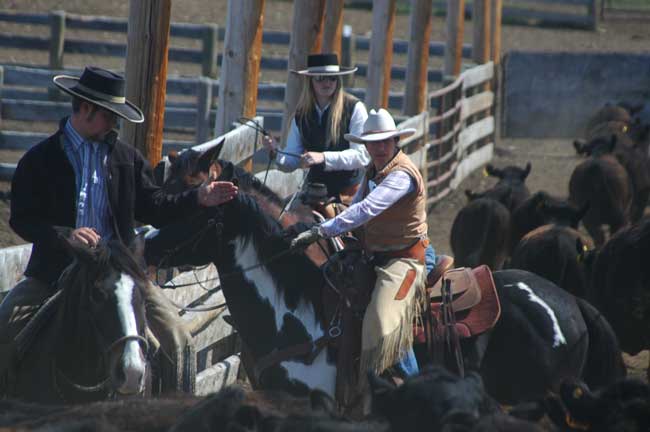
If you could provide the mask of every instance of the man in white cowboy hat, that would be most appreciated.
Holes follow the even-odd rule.
[[[301,93],[295,112],[291,121],[285,148],[281,151],[272,137],[265,137],[264,144],[269,150],[278,168],[283,171],[292,171],[299,168],[309,168],[307,182],[325,185],[328,197],[332,197],[347,204],[354,195],[363,176],[363,169],[369,162],[369,157],[363,145],[351,142],[345,138],[346,133],[359,134],[367,117],[365,105],[355,97],[343,90],[341,77],[355,72],[357,67],[340,67],[336,53],[310,54],[307,59],[307,68],[303,70],[290,70],[303,78]]]
[[[347,134],[345,139],[364,144],[372,160],[366,171],[365,177],[352,205],[337,216],[298,235],[292,242],[291,248],[307,245],[321,238],[332,237],[362,227],[364,247],[374,255],[377,277],[371,300],[364,317],[362,331],[362,351],[360,364],[362,375],[369,370],[379,374],[395,364],[402,375],[411,375],[419,372],[412,348],[413,339],[412,322],[424,297],[424,274],[425,250],[428,245],[425,203],[425,184],[417,168],[398,147],[399,138],[411,135],[416,131],[411,128],[398,130],[391,115],[385,109],[371,110],[360,135]]]
[[[118,140],[114,130],[118,117],[137,124],[144,121],[143,112],[124,97],[125,82],[122,77],[110,71],[95,67],[86,67],[81,77],[58,75],[52,80],[60,89],[72,96],[72,115],[62,119],[57,132],[31,148],[20,160],[13,178],[10,225],[24,239],[34,244],[24,278],[0,304],[0,343],[5,352],[12,349],[13,339],[45,300],[55,292],[57,278],[72,259],[62,246],[64,237],[94,247],[103,239],[117,239],[128,245],[134,238],[135,220],[159,226],[189,214],[199,206],[215,206],[232,199],[238,189],[230,182],[213,182],[179,195],[167,195],[153,182],[150,164],[134,147]],[[173,362],[176,358],[176,350],[183,349],[191,338],[163,295],[153,285],[147,294],[147,311],[150,325],[160,342],[162,350]]]

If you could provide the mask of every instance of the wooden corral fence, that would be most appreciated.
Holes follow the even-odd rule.
[[[428,207],[440,201],[472,171],[492,158],[495,120],[492,115],[495,98],[490,88],[494,75],[495,65],[491,62],[467,70],[450,84],[427,95],[430,109],[400,123],[399,128],[414,127],[417,131],[414,135],[401,141],[400,145],[420,169],[427,183]],[[197,322],[202,323],[201,330],[194,335],[197,357],[197,394],[207,394],[235,381],[240,374],[239,343],[235,332],[223,319],[228,310],[221,313],[187,312],[180,315],[195,328]],[[177,304],[195,307],[222,303],[224,299],[219,287],[218,275],[213,265],[183,273],[163,284],[164,293]],[[249,126],[240,126],[225,135],[195,147],[205,149],[225,141],[220,157],[244,165],[261,145],[261,135]],[[23,245],[0,250],[0,293],[10,290],[20,278],[28,260],[31,246]],[[298,188],[302,178],[300,171],[289,174],[272,169],[265,183],[282,196],[287,196]],[[255,174],[263,178],[267,174],[263,171]],[[255,120],[263,124],[264,119],[258,116]]]
[[[65,69],[64,54],[83,54],[123,58],[126,54],[126,42],[105,41],[99,33],[96,40],[70,38],[66,36],[66,29],[119,33],[126,35],[128,19],[110,17],[77,15],[59,11],[48,13],[21,13],[10,11],[0,11],[0,22],[44,26],[43,36],[8,33],[0,33],[0,47],[42,51],[49,51],[49,68],[58,69]],[[201,41],[201,48],[169,47],[169,61],[201,65],[202,75],[215,78],[218,76],[218,67],[222,61],[220,42],[224,41],[225,29],[213,24],[171,23],[170,34],[171,38],[181,38]],[[355,51],[370,51],[370,38],[354,34],[351,27],[342,33],[342,63],[347,59],[354,61],[357,57]],[[288,46],[290,42],[290,32],[264,30],[262,42],[266,44]],[[288,59],[280,57],[263,57],[261,59],[261,69],[288,71]],[[430,42],[429,55],[441,57],[444,55],[445,42]],[[406,54],[408,49],[408,41],[395,39],[393,43],[393,52],[397,54]],[[406,67],[393,66],[391,74],[392,79],[404,80],[406,73]],[[432,70],[429,74],[429,82],[442,82],[442,74],[438,71]],[[360,62],[356,75],[366,77],[369,66]],[[468,59],[471,53],[471,45],[464,45],[463,54]]]
[[[598,0],[503,0],[503,7],[502,14],[504,23],[520,24],[551,27],[564,27],[593,30],[597,28],[599,17]],[[473,3],[467,2],[465,7],[466,15],[473,16]],[[441,10],[446,9],[446,2],[438,1],[433,3]],[[539,10],[540,5],[552,5],[554,10]]]
[[[608,17],[617,17],[630,18],[630,17],[646,19],[650,18],[650,2],[645,0],[601,0],[600,17],[601,19],[605,19]]]

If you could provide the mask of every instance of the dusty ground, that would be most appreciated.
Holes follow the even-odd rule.
[[[597,32],[512,26],[503,26],[503,53],[513,50],[572,51],[646,52],[650,42],[650,20],[629,19],[606,19]],[[527,183],[531,191],[544,190],[559,196],[566,196],[569,176],[577,160],[574,155],[569,140],[498,140],[496,154],[492,164],[499,166],[514,164],[522,166],[530,160],[533,168]],[[431,211],[429,220],[432,243],[438,251],[449,253],[449,232],[454,216],[466,201],[463,193],[465,189],[482,190],[493,184],[494,180],[483,177],[480,171],[470,176],[458,189]],[[0,8],[34,12],[46,12],[50,10],[61,9],[74,13],[93,15],[128,16],[128,1],[68,0],[35,0],[25,1],[0,0]],[[225,24],[227,0],[174,0],[172,4],[172,21],[179,22]],[[265,0],[264,29],[286,30],[291,28],[292,2]],[[0,53],[0,63],[12,63],[47,64],[46,54],[3,49]],[[367,33],[371,27],[371,14],[367,11],[345,9],[344,22],[352,24],[355,33]],[[0,201],[0,247],[21,243],[7,225],[9,213],[6,204]],[[88,62],[116,69],[123,69],[123,60],[94,59],[77,56],[66,56],[66,67],[81,67]],[[648,366],[648,351],[628,361],[631,373],[640,376],[642,369]],[[395,37],[408,39],[408,13],[396,16]],[[431,40],[444,40],[444,18],[434,17]],[[170,73],[195,75],[199,68],[170,63]],[[285,55],[287,47],[264,46],[264,55]],[[283,80],[286,73],[263,73],[262,82]],[[44,31],[37,26],[23,27],[19,30],[29,35]],[[0,161],[13,162],[18,155],[0,152]],[[472,24],[468,22],[465,28],[465,42],[472,42]],[[18,27],[0,23],[0,32],[18,32]],[[395,56],[395,64],[405,64],[406,56]],[[187,45],[192,43],[180,40],[171,43]],[[0,192],[8,189],[8,185],[0,183]],[[116,38],[112,33],[99,36],[103,38]],[[438,60],[431,60],[431,67],[438,66]]]

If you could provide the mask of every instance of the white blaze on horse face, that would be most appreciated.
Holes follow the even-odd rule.
[[[119,390],[121,393],[138,393],[142,389],[145,366],[139,343],[137,340],[128,340],[124,345],[124,351],[122,357],[122,365],[125,376],[125,381]],[[122,273],[120,278],[116,284],[116,293],[119,319],[122,325],[124,336],[138,336],[135,314],[132,304],[133,291],[135,283],[131,276]]]
[[[528,293],[528,298],[530,301],[540,305],[547,313],[552,321],[554,337],[553,346],[555,348],[562,344],[565,345],[567,343],[555,314],[551,307],[532,291],[531,288],[522,282],[518,282],[515,286],[520,289]]]
[[[276,330],[280,331],[286,314],[291,314],[301,322],[314,341],[322,336],[324,332],[311,304],[301,301],[295,310],[289,309],[278,289],[271,275],[265,266],[260,266],[244,272],[245,279],[254,284],[260,297],[267,300],[270,304],[274,311]],[[305,383],[308,387],[321,389],[333,397],[334,393],[336,373],[336,367],[326,362],[326,350],[323,350],[311,365],[292,361],[285,361],[280,364],[287,369],[289,378]],[[233,241],[235,248],[235,258],[238,265],[242,268],[253,267],[264,261],[259,256],[253,244],[253,240],[245,241],[241,236]]]

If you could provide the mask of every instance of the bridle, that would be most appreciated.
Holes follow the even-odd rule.
[[[55,390],[64,402],[68,402],[67,401],[59,384],[59,378],[68,386],[81,393],[95,393],[103,391],[107,391],[110,398],[114,395],[112,391],[109,387],[110,381],[110,375],[103,380],[93,385],[84,385],[76,382],[65,374],[58,366],[54,355],[51,361],[53,386]],[[125,335],[115,340],[104,350],[103,355],[104,361],[108,355],[119,347],[130,341],[138,341],[142,346],[143,352],[149,353],[149,343],[143,336],[137,335]]]

